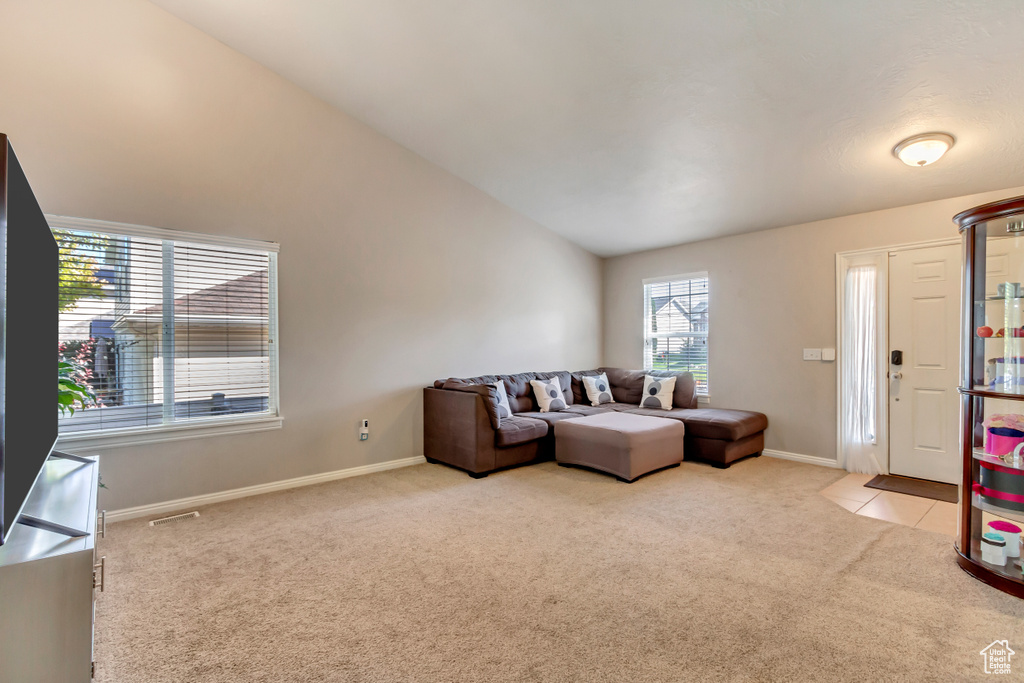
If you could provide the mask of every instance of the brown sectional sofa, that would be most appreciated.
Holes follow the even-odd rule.
[[[464,470],[474,477],[483,477],[494,470],[554,458],[554,423],[561,420],[614,411],[678,420],[685,425],[684,450],[686,459],[700,459],[723,468],[743,457],[761,454],[768,418],[759,412],[698,408],[695,384],[691,373],[628,370],[617,368],[599,368],[595,370],[528,373],[439,380],[424,390],[424,448],[427,461],[444,463]],[[671,411],[639,407],[645,374],[677,377]],[[530,383],[532,379],[548,379],[559,376],[567,407],[560,412],[539,413]],[[615,403],[593,407],[586,398],[582,376],[607,373]],[[503,381],[513,415],[505,418],[498,415],[497,390],[487,384]]]

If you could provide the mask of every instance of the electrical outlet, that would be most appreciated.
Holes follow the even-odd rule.
[[[807,361],[822,360],[822,350],[819,348],[804,348],[803,351],[803,360]]]

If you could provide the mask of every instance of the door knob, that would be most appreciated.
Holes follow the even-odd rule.
[[[891,374],[891,378],[895,380],[899,380],[902,379],[902,372],[895,372]]]

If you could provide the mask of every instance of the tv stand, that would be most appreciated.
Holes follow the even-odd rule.
[[[28,515],[22,514],[17,521],[19,524],[55,533],[72,538],[82,538],[90,535],[89,532],[84,531],[52,522]]]
[[[34,528],[52,532],[72,538],[80,538],[88,536],[90,532],[77,529],[23,513],[17,518],[17,523]],[[65,460],[87,465],[94,465],[98,462],[92,458],[56,451],[52,451],[49,458],[56,460]]]
[[[22,683],[90,683],[92,670],[93,605],[96,587],[102,590],[105,563],[94,555],[97,530],[98,458],[58,457],[46,461],[20,515],[19,523],[11,529],[7,542],[0,546],[0,647],[0,680]]]
[[[49,458],[52,459],[63,459],[85,464],[96,464],[96,459],[57,451],[51,451]]]

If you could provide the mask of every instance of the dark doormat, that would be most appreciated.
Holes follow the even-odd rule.
[[[878,475],[864,485],[866,487],[895,492],[919,497],[954,503],[958,503],[958,489],[955,485],[899,476],[883,475]]]

